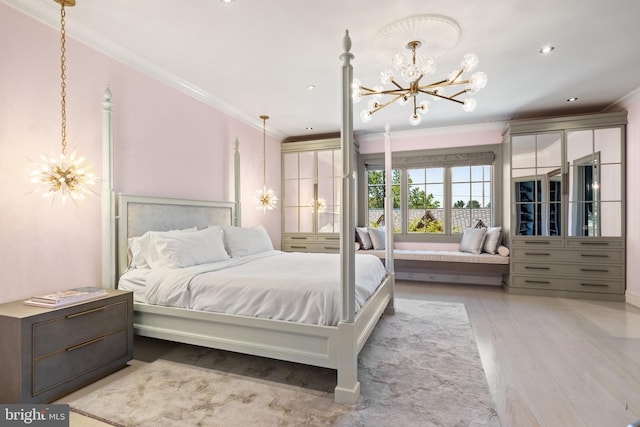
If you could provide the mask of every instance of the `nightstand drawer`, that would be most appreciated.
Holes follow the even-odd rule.
[[[50,353],[63,350],[67,348],[111,333],[125,328],[127,323],[127,301],[122,301],[114,304],[110,304],[91,309],[87,309],[45,322],[33,324],[33,360]]]
[[[127,355],[129,349],[127,343],[127,329],[123,327],[121,331],[105,336],[97,337],[93,339],[62,350],[49,356],[33,361],[32,395],[35,396],[59,385],[102,367]]]

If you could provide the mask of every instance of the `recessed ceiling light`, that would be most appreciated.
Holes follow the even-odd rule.
[[[307,85],[307,89],[310,91],[312,91],[316,89],[316,86],[312,84],[308,84],[310,85]]]
[[[540,47],[539,53],[544,54],[549,54],[555,50],[555,47],[551,45],[546,45],[541,48]]]
[[[233,3],[236,0],[220,0],[222,3],[227,4]]]
[[[314,130],[313,129],[313,127],[309,126],[308,125],[305,129],[308,131]]]
[[[568,102],[574,102],[578,100],[578,98],[577,97],[573,97],[566,100]]]

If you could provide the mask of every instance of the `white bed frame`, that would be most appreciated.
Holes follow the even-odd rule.
[[[322,326],[145,304],[134,302],[134,331],[139,335],[329,368],[337,369],[337,385],[335,389],[335,401],[353,405],[360,397],[360,385],[357,376],[357,356],[383,313],[393,314],[394,288],[394,272],[387,267],[387,275],[377,290],[359,310],[355,312],[354,242],[355,219],[353,201],[355,197],[352,150],[352,115],[350,95],[350,83],[352,79],[350,40],[347,33],[344,40],[345,52],[341,57],[343,61],[343,109],[342,148],[344,160],[342,230],[351,230],[341,234],[341,250],[342,308],[341,320],[337,326]],[[196,226],[202,228],[211,225],[239,225],[239,202],[218,202],[149,197],[120,194],[116,197],[110,178],[103,180],[103,210],[104,250],[116,249],[105,254],[103,278],[115,288],[118,277],[128,268],[127,239],[152,230],[159,231]],[[103,170],[112,171],[111,140],[111,91],[107,88],[103,105],[105,153],[109,152],[109,163],[102,166]],[[239,157],[236,140],[235,197],[239,201]]]

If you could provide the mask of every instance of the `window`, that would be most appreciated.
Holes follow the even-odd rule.
[[[385,214],[384,203],[386,186],[385,175],[385,171],[381,170],[367,170],[368,204],[368,217],[367,226],[378,228],[384,225],[384,212]],[[400,232],[401,228],[400,191],[400,180],[401,175],[399,170],[392,170],[393,215],[394,217],[394,232]]]
[[[408,204],[407,220],[408,224],[407,232],[411,233],[443,233],[445,229],[444,194],[445,178],[445,168],[439,167],[433,168],[407,169],[407,174],[408,192],[407,194]]]
[[[436,241],[456,241],[466,228],[478,226],[493,226],[500,207],[494,203],[495,183],[495,175],[494,162],[500,151],[499,146],[491,146],[491,151],[473,152],[474,147],[466,147],[471,152],[458,152],[454,149],[445,154],[426,152],[401,152],[394,155],[392,175],[394,230],[400,241],[422,241],[432,239]],[[366,208],[364,214],[359,215],[359,222],[371,227],[385,226],[384,210],[385,172],[381,164],[384,160],[374,154],[367,154],[361,161],[367,181],[367,192],[360,200]],[[487,146],[475,148],[487,150]]]
[[[491,224],[491,165],[476,165],[470,166],[451,167],[452,182],[451,186],[452,202],[452,209],[451,232],[454,234],[463,232],[465,228],[481,225],[487,226]]]

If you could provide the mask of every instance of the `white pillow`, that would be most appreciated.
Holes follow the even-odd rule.
[[[501,227],[488,227],[487,229],[483,246],[483,252],[491,254],[497,254],[497,249],[500,243],[501,233]]]
[[[386,245],[385,230],[384,226],[380,228],[368,228],[370,238],[374,249],[378,250],[385,249]]]
[[[161,236],[152,236],[153,241],[158,255],[158,261],[151,265],[152,268],[181,268],[224,260],[230,258],[225,249],[222,237],[222,231],[220,227],[210,227],[202,230]]]
[[[480,254],[482,250],[484,241],[486,235],[487,229],[483,227],[481,228],[469,228],[465,229],[462,239],[459,246],[459,252],[469,252],[475,254]]]
[[[152,241],[152,236],[163,236],[178,233],[197,231],[197,227],[191,227],[191,228],[179,230],[172,230],[164,232],[154,231],[145,232],[141,237],[128,238],[128,242],[130,257],[130,267],[135,268],[150,268],[150,261],[153,262],[157,261],[158,257],[155,247]]]
[[[265,228],[261,226],[248,228],[242,227],[226,226],[223,230],[225,244],[228,252],[233,258],[245,256],[273,250],[273,246],[269,236]]]
[[[373,247],[368,230],[366,229],[368,228],[360,227],[356,227],[357,236],[360,243],[362,249],[372,249]]]

